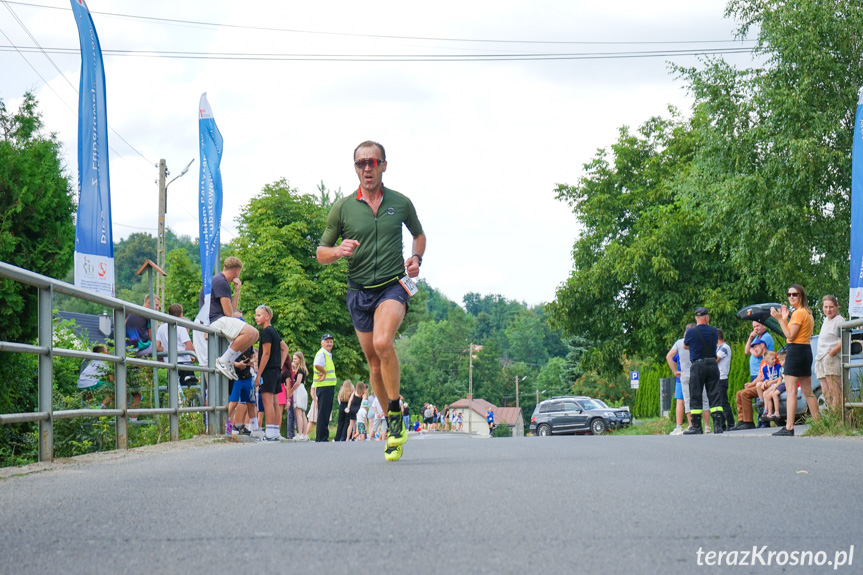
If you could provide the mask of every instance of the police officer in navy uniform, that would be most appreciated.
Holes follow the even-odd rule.
[[[719,380],[719,369],[716,360],[716,350],[718,342],[718,333],[716,329],[709,325],[709,313],[705,307],[700,307],[695,310],[696,326],[686,331],[684,338],[684,347],[690,351],[691,368],[689,385],[690,389],[690,400],[692,420],[691,425],[683,435],[702,434],[702,390],[706,389],[713,426],[714,433],[722,433],[724,420],[723,410],[721,404]]]

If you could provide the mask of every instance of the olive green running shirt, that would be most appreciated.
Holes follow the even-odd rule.
[[[364,286],[374,286],[392,279],[404,273],[402,230],[403,223],[415,238],[424,233],[412,202],[404,195],[396,191],[383,187],[383,198],[376,218],[371,208],[362,198],[361,187],[356,193],[338,200],[330,210],[320,246],[333,247],[339,238],[356,240],[360,244],[348,259],[348,277],[352,282]]]

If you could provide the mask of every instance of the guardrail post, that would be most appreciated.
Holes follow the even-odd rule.
[[[179,441],[178,394],[179,376],[177,365],[177,329],[176,325],[168,324],[168,362],[170,366],[167,371],[167,384],[169,399],[169,406],[173,410],[169,417],[169,431],[170,441]]]
[[[126,319],[125,308],[114,309],[114,326],[115,354],[124,359],[115,364],[115,407],[122,410],[123,414],[116,418],[116,449],[127,449],[128,445],[127,408],[127,366],[125,360],[126,348],[125,350]]]
[[[215,391],[222,376],[217,370],[207,374],[206,380],[207,382],[205,396],[207,405],[217,406],[215,395]],[[221,354],[220,336],[210,334],[207,339],[208,349],[208,368],[215,368],[215,361]],[[211,435],[215,435],[219,433],[215,409],[210,416],[209,412],[206,417],[207,427],[207,433]]]
[[[53,433],[53,359],[52,355],[53,339],[53,328],[52,287],[38,288],[38,331],[39,345],[48,348],[48,353],[39,355],[38,362],[38,407],[40,412],[48,412],[49,416],[48,420],[40,420],[38,426],[39,433],[38,450],[39,461],[52,461],[54,456]]]
[[[843,425],[845,422],[845,403],[850,400],[850,368],[845,366],[851,361],[851,329],[840,328],[841,340],[841,355],[842,371],[841,384],[842,384],[840,409],[841,409]]]

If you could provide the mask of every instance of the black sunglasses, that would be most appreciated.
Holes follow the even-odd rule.
[[[380,159],[374,158],[367,159],[356,160],[354,163],[357,169],[364,169],[367,167],[376,168],[385,161]]]

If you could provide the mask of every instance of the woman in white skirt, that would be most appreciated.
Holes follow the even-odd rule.
[[[297,440],[308,440],[309,425],[305,413],[308,408],[308,394],[306,390],[305,385],[308,376],[308,372],[302,352],[296,351],[292,358],[292,369],[294,373],[293,391],[292,395],[298,432]]]
[[[838,313],[838,299],[832,295],[825,295],[822,299],[822,309],[825,316],[819,336],[815,361],[815,374],[821,382],[822,391],[828,406],[832,411],[839,408],[842,391],[841,382],[841,341],[839,335],[839,325],[846,320]]]

